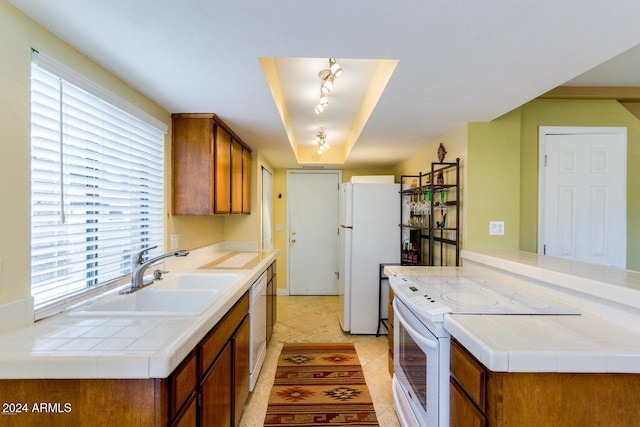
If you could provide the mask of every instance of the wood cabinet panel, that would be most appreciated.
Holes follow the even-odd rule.
[[[169,416],[172,420],[196,388],[198,379],[197,370],[196,352],[192,351],[190,355],[179,365],[169,378],[170,386]]]
[[[0,415],[0,425],[8,427],[17,427],[83,426],[87,425],[102,426],[168,426],[168,408],[162,397],[167,395],[167,381],[158,379],[20,379],[18,380],[0,380],[0,395],[2,403],[27,403],[28,411],[13,415]]]
[[[176,419],[171,425],[173,427],[193,427],[197,426],[197,393],[193,392],[190,397],[185,406]]]
[[[217,123],[215,126],[214,151],[214,162],[215,178],[214,183],[215,187],[214,204],[214,213],[218,214],[231,212],[231,166],[232,142],[230,133]]]
[[[450,363],[451,376],[457,380],[475,404],[483,411],[486,409],[486,386],[487,372],[484,367],[455,341],[455,340],[451,340]]]
[[[250,204],[251,194],[251,152],[243,147],[242,172],[242,214],[249,214],[251,210],[251,202]]]
[[[207,373],[201,384],[201,397],[200,420],[202,426],[222,426],[227,427],[231,426],[232,416],[232,396],[230,392],[232,388],[231,378],[232,362],[232,342],[227,342],[222,351]]]
[[[450,426],[471,427],[486,427],[486,419],[483,413],[479,411],[477,407],[472,402],[463,390],[453,378],[450,379]]]
[[[229,311],[201,342],[199,347],[200,355],[200,372],[206,372],[222,349],[231,338],[236,329],[243,319],[247,314],[249,310],[249,296],[247,292],[235,305],[233,309]]]
[[[208,215],[237,213],[250,214],[250,184],[251,150],[219,117],[210,113],[181,113],[172,115],[172,130],[173,214],[178,215]]]
[[[393,289],[389,285],[389,293],[388,316],[388,333],[387,337],[389,350],[388,353],[388,370],[390,375],[393,376],[394,372],[394,339],[395,335],[394,324],[394,313],[393,304],[394,294]]]
[[[452,339],[452,370],[450,398],[450,427],[467,427],[470,419],[474,419],[471,406],[475,406],[470,396],[477,394],[480,387],[485,389],[485,407],[475,407],[485,416],[487,427],[503,427],[510,426],[535,427],[543,425],[568,427],[597,426],[637,426],[640,415],[640,374],[590,373],[510,373],[489,371],[470,355],[459,343]],[[471,361],[479,364],[486,374],[486,383],[475,381],[477,375],[473,373],[478,367],[473,366],[460,370],[460,365]],[[471,384],[468,388],[459,381],[460,378],[471,378],[471,381],[462,380],[466,384]]]
[[[232,140],[231,147],[231,205],[230,212],[235,214],[242,213],[243,195],[243,164],[242,166],[243,159],[242,146],[237,140]]]
[[[237,427],[239,424],[246,400],[248,399],[249,393],[250,352],[250,317],[246,316],[244,320],[236,332],[233,339],[233,405],[234,409],[233,416],[234,421],[233,425]]]
[[[212,214],[213,192],[212,182],[213,164],[213,137],[211,131],[212,121],[207,119],[193,119],[188,117],[174,116],[173,123],[172,163],[173,173],[173,213],[177,215],[208,215]]]

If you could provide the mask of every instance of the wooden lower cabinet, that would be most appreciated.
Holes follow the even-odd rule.
[[[218,357],[206,374],[200,385],[200,424],[203,426],[231,426],[232,418],[232,397],[230,391],[232,387],[232,379],[230,373],[232,369],[232,343],[228,342],[220,353]]]
[[[451,352],[450,427],[504,427],[508,426],[531,427],[547,426],[580,427],[586,426],[623,427],[640,426],[640,374],[592,373],[517,373],[495,372],[488,370],[456,341],[452,339]]]
[[[394,294],[393,289],[389,285],[389,294],[388,317],[388,337],[387,335],[388,343],[388,370],[390,375],[393,376],[394,372],[394,337],[395,333],[394,328],[394,315],[393,304]]]
[[[250,337],[249,296],[247,292],[222,319],[211,330],[168,378],[158,379],[10,379],[0,380],[0,412],[0,427],[101,426],[151,427],[238,426],[248,393],[249,381],[249,343]]]
[[[191,427],[197,425],[197,406],[198,394],[193,392],[185,405],[184,409],[180,412],[178,416],[171,425],[171,427]]]
[[[233,375],[233,425],[238,427],[244,407],[249,395],[250,350],[250,320],[248,315],[239,327],[232,340],[233,346],[233,365],[232,369]]]
[[[277,289],[276,260],[267,269],[267,322],[267,342],[270,340],[277,317]]]

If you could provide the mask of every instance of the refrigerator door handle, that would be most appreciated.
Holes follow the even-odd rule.
[[[348,229],[353,229],[353,226],[349,226],[341,225],[341,228]]]

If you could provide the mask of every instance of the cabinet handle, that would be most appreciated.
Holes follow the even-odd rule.
[[[296,241],[296,239],[291,239],[290,241],[291,243],[295,243]]]

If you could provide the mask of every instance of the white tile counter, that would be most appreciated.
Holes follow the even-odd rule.
[[[248,268],[242,269],[228,261],[221,267],[207,265],[205,272],[199,267],[216,259],[229,259],[232,251],[220,252],[199,251],[192,251],[193,256],[169,261],[164,264],[172,274],[196,271],[201,274],[227,272],[241,273],[241,277],[228,289],[223,292],[202,315],[177,317],[80,317],[64,313],[0,335],[0,379],[56,378],[166,378],[207,333],[245,293],[259,276],[277,257],[279,251],[256,251],[252,262]]]
[[[543,372],[640,373],[640,333],[587,314],[576,316],[539,316],[531,315],[517,316],[495,315],[445,315],[445,329],[490,370],[502,372]]]
[[[640,273],[632,271],[583,263],[516,251],[487,252],[483,253],[462,251],[463,269],[472,274],[481,274],[522,290],[576,308],[582,315],[445,315],[444,328],[490,370],[504,372],[578,372],[601,373],[640,373]],[[416,274],[407,267],[407,274]]]

